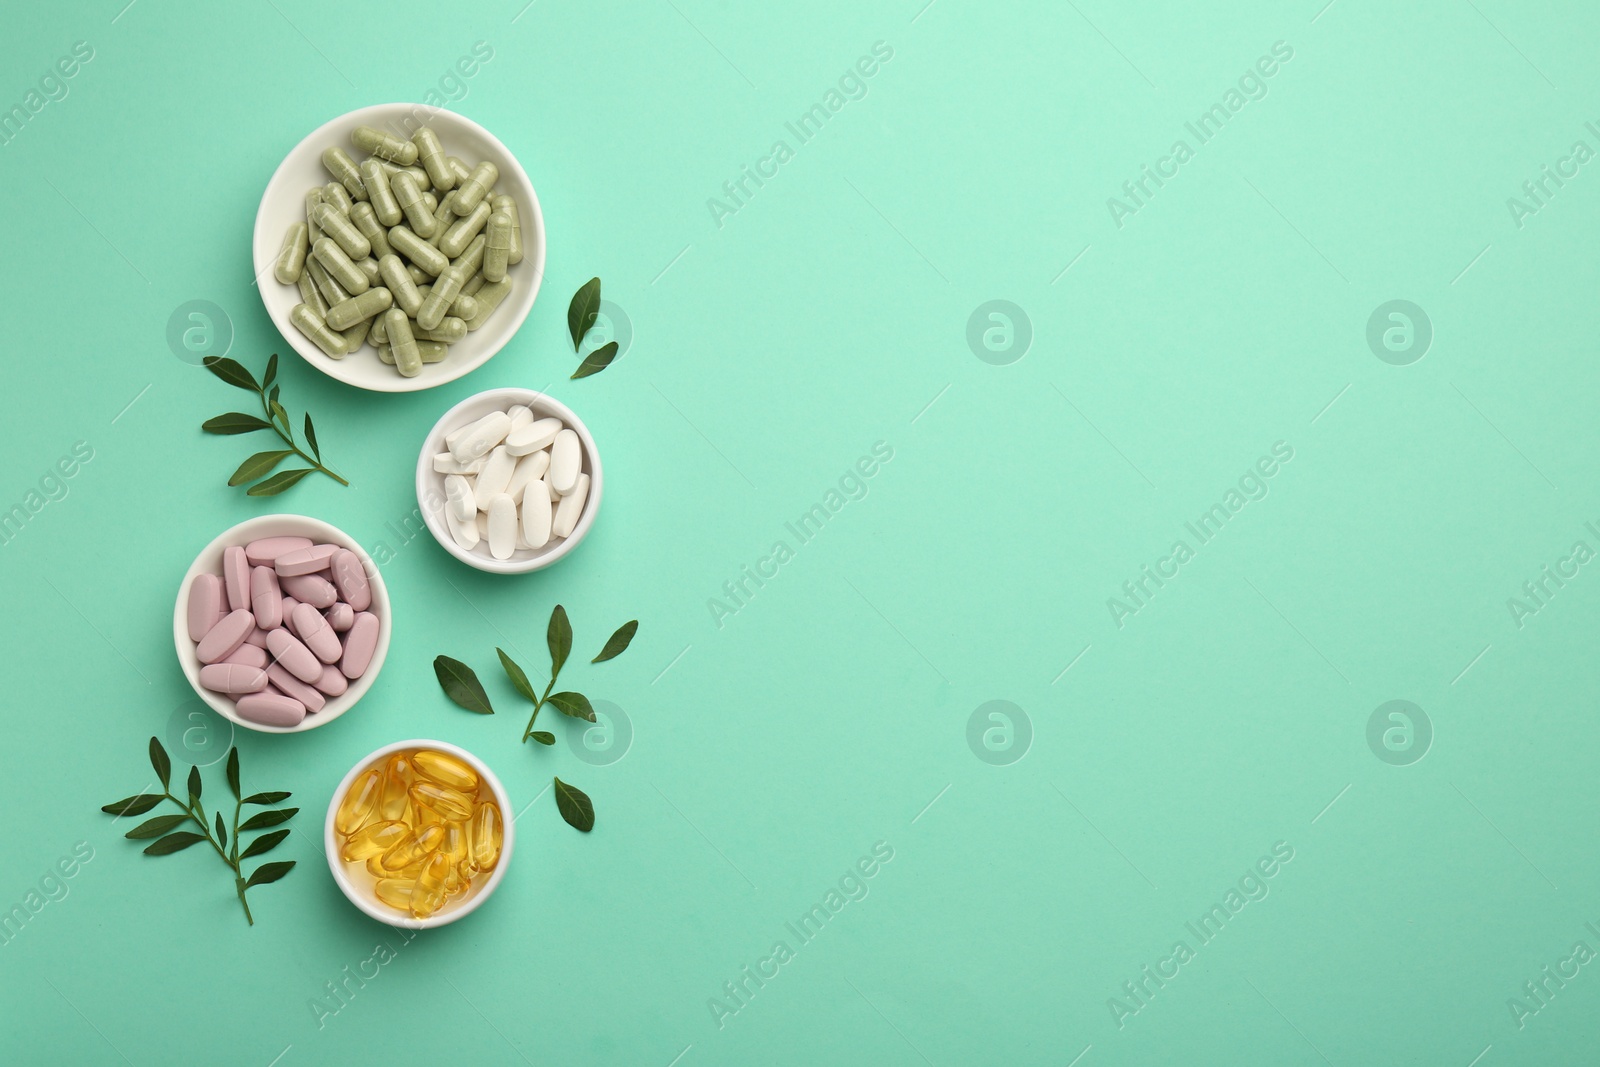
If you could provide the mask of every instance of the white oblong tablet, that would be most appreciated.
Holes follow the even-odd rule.
[[[542,548],[548,541],[551,534],[552,508],[546,483],[542,480],[535,480],[525,489],[523,502],[520,510],[522,541],[530,549]]]
[[[590,475],[580,473],[573,489],[570,493],[562,497],[556,508],[552,521],[552,534],[557,537],[565,538],[571,535],[583,511],[590,485]]]
[[[490,554],[497,560],[509,559],[515,550],[518,528],[518,514],[516,505],[507,494],[499,493],[489,501],[487,527]]]
[[[507,414],[511,418],[513,431],[534,421],[534,415],[531,409],[525,405],[515,405],[507,410]]]
[[[548,480],[551,487],[564,496],[572,491],[581,468],[581,443],[575,431],[563,428],[556,436],[551,446],[551,460]]]
[[[474,487],[475,509],[487,511],[493,498],[504,493],[517,464],[517,458],[509,453],[504,445],[495,447],[488,455],[483,469],[477,477]]]
[[[453,511],[447,507],[443,512],[452,538],[459,547],[466,551],[472,551],[480,541],[476,519],[476,514],[465,520],[458,519]]]
[[[450,474],[445,477],[444,483],[448,507],[456,519],[464,521],[471,517],[476,508],[472,483],[465,476],[458,474]]]
[[[466,463],[459,462],[451,452],[444,452],[435,455],[433,459],[433,468],[435,472],[445,474],[458,474],[475,475],[482,469],[483,459],[476,460]]]
[[[505,439],[506,446],[513,455],[521,457],[549,446],[563,430],[563,425],[559,419],[550,417],[533,421],[510,432]]]
[[[451,454],[460,462],[465,463],[484,457],[496,446],[502,443],[510,431],[510,417],[503,412],[491,412],[450,445]]]
[[[520,504],[525,489],[531,482],[543,478],[548,469],[550,458],[549,451],[542,450],[523,457],[519,460],[505,491],[516,502]]]

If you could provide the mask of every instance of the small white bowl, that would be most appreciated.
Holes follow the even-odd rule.
[[[285,339],[305,361],[329,376],[359,388],[387,392],[408,392],[430,388],[455,380],[485,363],[511,339],[531,309],[543,278],[546,257],[545,226],[538,198],[523,168],[505,146],[481,126],[453,112],[417,104],[397,103],[366,107],[335,118],[312,132],[289,152],[268,183],[258,209],[253,236],[253,258],[258,288],[270,318]],[[432,127],[446,152],[472,165],[485,160],[495,163],[500,172],[499,190],[517,201],[524,249],[524,261],[509,268],[514,290],[479,329],[451,347],[444,361],[425,365],[419,375],[407,379],[379,359],[371,344],[339,360],[328,357],[289,321],[290,312],[301,300],[296,286],[279,283],[272,273],[286,232],[292,223],[304,220],[304,199],[309,190],[333,180],[321,163],[321,152],[337,144],[359,162],[367,156],[350,142],[350,131],[362,124],[404,137],[423,124]]]
[[[427,929],[455,922],[478,908],[496,889],[508,868],[514,846],[514,824],[510,799],[498,777],[476,756],[456,746],[438,740],[414,739],[394,743],[380,748],[356,763],[339,784],[332,795],[325,820],[324,847],[333,878],[343,894],[366,915],[389,926],[411,929]],[[374,891],[375,880],[362,863],[347,862],[341,858],[340,837],[335,827],[335,817],[340,802],[357,777],[366,770],[385,761],[395,752],[423,748],[434,749],[450,754],[469,764],[489,786],[501,813],[503,828],[503,840],[498,863],[485,882],[477,882],[464,894],[446,901],[437,912],[425,919],[417,919],[378,900]]]
[[[366,551],[352,537],[328,523],[310,517],[292,514],[273,514],[245,520],[220,534],[198,554],[181,582],[174,611],[174,635],[179,663],[196,694],[221,716],[240,727],[266,733],[304,732],[329,723],[353,707],[373,684],[383,664],[390,641],[392,625],[391,605],[382,576]],[[196,654],[196,645],[188,635],[187,607],[190,588],[195,578],[202,573],[221,574],[224,549],[235,544],[241,546],[259,538],[284,535],[304,536],[316,543],[340,544],[360,557],[371,587],[372,603],[369,610],[378,617],[381,626],[375,651],[366,672],[338,697],[329,697],[321,710],[307,715],[300,724],[292,727],[268,726],[240,718],[231,699],[201,687],[199,680],[201,665]]]
[[[480,570],[502,574],[526,573],[550,566],[577,547],[592,526],[600,506],[603,484],[600,456],[588,428],[572,410],[550,396],[533,390],[513,387],[489,390],[466,398],[444,414],[426,436],[418,462],[416,476],[417,500],[428,528],[440,545],[457,559]],[[591,482],[584,508],[570,537],[553,540],[536,550],[517,549],[509,559],[497,560],[490,555],[485,540],[470,551],[462,549],[451,536],[444,513],[445,502],[444,475],[433,470],[433,456],[445,451],[444,440],[447,434],[492,412],[520,404],[529,406],[537,417],[556,417],[577,433],[582,445],[582,472],[589,474]]]

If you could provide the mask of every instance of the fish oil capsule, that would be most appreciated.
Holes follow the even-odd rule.
[[[390,871],[399,871],[435,852],[443,839],[444,833],[443,827],[438,825],[429,825],[417,831],[415,835],[409,835],[386,852],[382,853],[380,862],[382,867]]]
[[[461,822],[451,822],[445,826],[445,836],[439,850],[440,854],[446,856],[451,867],[457,867],[469,856],[469,850],[466,824]]]
[[[325,236],[318,239],[312,250],[312,254],[332,279],[336,281],[351,295],[359,295],[371,288],[366,276],[355,265],[340,244],[330,237]],[[330,305],[337,302],[330,298]]]
[[[444,752],[423,749],[412,755],[412,766],[418,776],[465,793],[475,792],[479,786],[479,777],[476,771],[463,760]]]
[[[386,227],[378,217],[372,203],[359,203],[354,205],[349,216],[350,220],[370,244],[370,254],[376,259],[380,259],[392,251],[388,244]]]
[[[427,295],[417,316],[417,322],[420,327],[430,330],[436,328],[459,293],[465,278],[456,268],[449,268],[436,281]]]
[[[380,162],[374,159],[369,159],[360,164],[360,171],[369,195],[369,201],[378,220],[386,227],[397,225],[403,217],[401,210],[392,190],[389,173]]]
[[[492,205],[493,211],[506,213],[511,218],[511,233],[508,264],[514,265],[522,261],[523,255],[523,247],[519,211],[515,200],[509,195],[498,195],[493,198]]]
[[[346,214],[325,202],[316,209],[316,221],[326,237],[333,239],[351,260],[362,258],[371,253],[371,244]]]
[[[337,810],[335,818],[335,829],[343,834],[349,835],[365,826],[375,814],[382,786],[382,771],[374,767],[360,775],[346,792]]]
[[[302,302],[315,311],[319,318],[325,316],[328,305],[316,285],[309,270],[309,262],[297,283]]]
[[[467,246],[485,225],[491,213],[487,203],[480,201],[477,207],[467,212],[461,212],[461,193],[457,190],[457,198],[452,208],[461,217],[445,231],[438,243],[438,249],[447,256],[455,257],[461,255]]]
[[[407,173],[400,173],[391,178],[391,187],[395,197],[412,231],[422,238],[432,237],[436,231],[435,215],[426,209],[419,189],[415,181]]]
[[[502,212],[494,212],[489,218],[486,225],[486,245],[483,256],[482,272],[487,282],[493,283],[501,280],[505,277],[509,261],[511,222],[510,217]]]
[[[452,898],[467,890],[471,884],[470,876],[464,873],[460,864],[451,867],[447,873],[445,893],[446,899]]]
[[[484,285],[474,296],[478,303],[479,308],[478,315],[473,319],[466,322],[467,330],[475,330],[481,327],[488,318],[509,293],[512,287],[512,278],[508,275],[500,281]]]
[[[415,316],[420,309],[422,302],[421,294],[402,260],[396,254],[390,253],[379,258],[378,265],[379,272],[385,286],[390,290],[397,305],[409,316]]]
[[[311,340],[326,354],[333,358],[342,358],[347,352],[347,343],[342,335],[328,328],[322,318],[305,303],[295,304],[290,314],[290,321],[303,334]]]
[[[494,803],[481,803],[475,808],[469,826],[468,843],[471,865],[478,871],[492,870],[498,862],[503,838],[503,828],[499,809]]]
[[[413,377],[421,372],[422,360],[408,318],[403,310],[396,308],[385,313],[384,324],[387,341],[397,369],[402,376]]]
[[[409,792],[413,803],[431,808],[448,821],[464,820],[471,816],[473,808],[472,797],[453,788],[430,781],[419,781],[412,786]]]
[[[302,274],[306,257],[308,253],[307,224],[303,222],[295,222],[288,229],[275,264],[275,277],[282,284],[297,284]]]
[[[414,879],[382,877],[375,882],[374,893],[384,904],[402,911],[410,911]]]
[[[486,244],[486,237],[482,234],[478,234],[452,262],[451,267],[461,270],[463,278],[468,279],[479,273]]]
[[[367,871],[377,879],[399,879],[410,885],[421,871],[422,861],[417,861],[404,868],[397,870],[391,870],[382,864],[382,855],[368,858],[365,863]]]
[[[320,262],[313,256],[309,257],[304,271],[311,276],[317,290],[324,300],[324,306],[319,314],[325,315],[327,307],[349,298],[351,294],[346,289],[331,278]]]
[[[499,171],[496,165],[489,161],[481,161],[460,184],[454,210],[458,215],[465,216],[476,209],[499,179]]]
[[[459,343],[466,335],[465,321],[452,315],[446,315],[434,329],[426,330],[419,326],[413,329],[414,337],[418,340],[438,341],[447,344]]]
[[[351,132],[351,141],[357,147],[376,157],[393,162],[401,166],[409,166],[416,161],[418,154],[417,146],[409,141],[366,125],[360,125]]]
[[[330,308],[326,318],[327,326],[338,331],[345,331],[358,324],[364,324],[373,316],[390,308],[392,298],[389,290],[382,287],[369,289],[365,292]],[[363,343],[366,330],[362,332]]]
[[[367,200],[368,196],[359,171],[351,157],[339,146],[330,146],[321,153],[321,160],[324,167],[335,180],[344,186],[352,200]]]
[[[409,801],[408,790],[412,777],[409,764],[404,756],[397,754],[388,761],[384,774],[383,788],[379,803],[379,817],[387,821],[401,821],[405,819]]]
[[[410,834],[409,828],[401,821],[379,821],[370,823],[347,837],[341,850],[343,860],[354,862],[378,855],[389,850]]]
[[[404,226],[396,226],[389,230],[389,241],[394,251],[406,257],[413,264],[435,278],[449,267],[449,258],[414,232]]]
[[[440,141],[435,132],[429,127],[424,126],[415,131],[411,137],[416,150],[417,159],[426,170],[433,187],[443,193],[452,190],[457,184],[456,176],[447,163]]]
[[[445,899],[445,884],[450,866],[449,862],[441,853],[436,853],[424,863],[421,873],[417,876],[411,896],[410,911],[414,918],[426,918],[435,912]]]

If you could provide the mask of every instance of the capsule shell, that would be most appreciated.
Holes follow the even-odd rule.
[[[507,275],[501,281],[485,285],[473,296],[478,304],[478,314],[465,324],[468,330],[475,330],[481,327],[510,292],[513,284],[511,276]]]
[[[395,197],[410,227],[419,237],[426,238],[432,237],[436,231],[435,215],[426,207],[420,190],[409,174],[402,172],[391,178],[391,187]]]
[[[294,222],[286,233],[275,266],[274,276],[281,284],[295,284],[299,282],[308,252],[307,225],[303,222]]]
[[[319,317],[325,315],[328,305],[314,281],[310,269],[311,264],[308,260],[297,284],[301,301],[315,311]]]
[[[321,349],[324,353],[333,358],[341,358],[347,354],[348,346],[343,336],[327,327],[322,318],[305,303],[299,303],[290,312],[290,322]]]
[[[437,852],[425,862],[415,882],[411,896],[410,911],[414,918],[426,918],[435,912],[444,900],[446,892],[446,882],[451,865],[447,857]]]
[[[402,219],[402,212],[391,188],[389,171],[377,160],[369,159],[360,164],[360,171],[369,195],[369,201],[378,220],[386,227],[397,225]]]
[[[316,209],[316,221],[326,236],[333,238],[350,259],[358,259],[369,255],[372,249],[371,244],[346,214],[325,202]]]
[[[454,209],[457,215],[466,216],[477,208],[499,179],[499,171],[496,165],[489,161],[480,161],[465,180],[460,185]]]
[[[330,308],[326,318],[327,325],[334,330],[344,331],[390,308],[392,300],[390,290],[383,287],[369,289],[365,292]]]
[[[472,814],[473,802],[470,796],[453,788],[430,781],[419,781],[410,788],[410,796],[414,804],[431,808],[447,821],[465,820]]]
[[[418,150],[415,144],[369,126],[362,125],[355,128],[351,134],[352,144],[374,156],[404,166],[409,166],[417,160]]]
[[[374,884],[374,893],[381,902],[400,911],[410,912],[414,879],[387,877],[379,877]],[[369,871],[372,865],[369,860]]]
[[[515,200],[507,194],[493,197],[492,206],[494,211],[506,213],[510,217],[512,225],[508,261],[508,265],[515,265],[523,260],[523,245],[520,221],[520,213]]]
[[[488,205],[480,199],[477,207],[465,213],[460,212],[461,196],[459,190],[453,208],[461,217],[448,228],[438,243],[438,249],[447,256],[454,257],[461,255],[468,245],[484,226],[492,213]]]
[[[430,127],[424,126],[415,131],[412,136],[412,141],[415,146],[417,158],[425,169],[433,187],[442,193],[452,190],[457,184],[456,174],[449,166],[438,137]]]
[[[383,786],[379,806],[379,813],[382,818],[388,820],[400,820],[404,818],[409,804],[410,767],[405,755],[397,754],[389,760],[385,770]]]
[[[461,270],[463,277],[469,279],[480,272],[487,239],[484,234],[479,234],[472,239],[465,248],[452,262],[451,267]]]
[[[409,835],[382,855],[381,863],[384,868],[393,871],[401,870],[437,851],[444,837],[443,826],[433,825],[422,828],[414,835]]]
[[[334,207],[343,214],[348,215],[354,201],[345,187],[340,182],[328,182],[323,187],[323,202]]]
[[[450,306],[458,295],[465,278],[458,269],[453,267],[448,269],[438,278],[425,298],[417,316],[417,325],[424,329],[431,330],[437,328]]]
[[[469,827],[468,842],[471,864],[478,872],[491,870],[498,864],[503,838],[503,828],[499,808],[494,803],[479,803],[475,809]]]
[[[413,377],[420,373],[423,364],[409,320],[402,309],[395,308],[385,314],[385,331],[396,368],[402,376]]]
[[[371,288],[366,275],[356,267],[343,247],[332,238],[326,236],[318,239],[312,249],[312,255],[335,281],[351,295],[359,295]],[[330,299],[330,306],[337,302]]]
[[[368,196],[359,171],[350,156],[341,148],[335,145],[324,149],[321,155],[322,164],[332,177],[343,185],[353,200],[367,200]]]
[[[391,227],[388,237],[394,251],[405,257],[413,264],[434,278],[449,268],[449,258],[439,250],[405,226]]]
[[[416,775],[438,784],[446,786],[463,793],[473,793],[478,789],[480,781],[478,774],[469,764],[450,754],[430,749],[423,749],[414,753],[411,758],[411,765]]]
[[[456,176],[458,186],[470,176],[471,171],[461,159],[452,155],[447,155],[446,164]]]
[[[403,822],[380,820],[368,824],[347,837],[341,849],[341,857],[348,862],[360,861],[387,851],[411,834],[409,829]]]
[[[368,824],[376,813],[383,783],[381,769],[372,768],[359,775],[342,798],[335,815],[335,828],[340,834],[350,835]]]
[[[321,236],[321,232],[314,219],[315,208],[324,201],[323,187],[319,186],[308,191],[305,198],[305,215],[308,226],[308,245],[314,243],[317,238]]]
[[[420,341],[425,340],[442,342],[446,344],[459,343],[467,335],[465,321],[452,315],[446,315],[435,328],[428,330],[418,327],[413,330],[414,338]]]
[[[354,204],[350,214],[350,220],[368,241],[370,246],[370,254],[375,260],[391,253],[387,238],[386,225],[378,217],[372,202]]]
[[[499,281],[505,277],[509,261],[511,222],[510,217],[501,211],[491,214],[486,226],[486,243],[482,265],[482,272],[487,282],[491,283]]]
[[[415,316],[420,309],[423,299],[403,262],[397,255],[391,253],[379,258],[378,265],[380,275],[385,285],[389,289],[396,304],[409,316]]]
[[[348,299],[352,294],[332,278],[314,255],[315,243],[313,243],[313,254],[307,259],[306,272],[310,274],[318,292],[323,298],[324,305],[330,306]],[[325,309],[319,313],[325,315]],[[318,238],[319,241],[327,238]]]

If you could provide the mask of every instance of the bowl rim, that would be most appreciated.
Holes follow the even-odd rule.
[[[354,707],[373,685],[385,661],[393,629],[393,610],[387,587],[375,562],[354,537],[328,522],[309,516],[286,512],[257,516],[241,521],[218,534],[196,554],[179,585],[174,611],[174,638],[179,665],[195,694],[218,714],[236,726],[263,733],[288,734],[307,732],[332,722]],[[378,642],[367,671],[340,696],[329,698],[323,710],[308,714],[297,726],[283,727],[255,723],[240,717],[230,701],[200,686],[195,643],[188,635],[187,604],[191,584],[200,573],[213,573],[200,567],[201,558],[234,544],[242,545],[260,537],[280,535],[270,532],[270,525],[286,520],[310,526],[325,543],[338,543],[358,555],[373,591],[373,608],[381,621]]]
[[[547,253],[547,237],[544,217],[536,190],[517,156],[486,128],[454,110],[415,103],[393,102],[363,106],[330,119],[299,140],[282,158],[263,190],[252,230],[252,258],[257,288],[263,307],[276,330],[303,361],[328,377],[357,389],[388,393],[418,392],[449,383],[476,370],[502,351],[517,334],[536,300],[544,278]],[[527,294],[512,311],[504,340],[473,360],[454,360],[450,369],[437,376],[403,377],[397,373],[381,379],[382,385],[357,381],[337,371],[340,360],[330,360],[289,322],[286,314],[281,320],[267,301],[267,286],[280,284],[269,274],[275,265],[277,241],[263,242],[268,204],[291,162],[310,143],[317,140],[344,145],[345,138],[337,132],[359,124],[376,125],[398,109],[406,113],[425,112],[431,117],[442,114],[483,138],[512,164],[512,173],[526,189],[531,216],[523,221],[525,232],[531,221],[534,240],[525,247],[524,262],[529,264],[532,279]]]
[[[345,897],[369,918],[393,927],[419,930],[448,925],[472,913],[495,891],[509,866],[515,839],[514,822],[509,795],[500,779],[480,757],[458,746],[441,740],[421,738],[397,741],[380,747],[357,761],[339,782],[331,796],[325,818],[323,845],[332,878]],[[426,919],[398,914],[374,898],[368,899],[356,890],[339,852],[335,819],[339,803],[358,775],[378,761],[398,751],[415,748],[435,748],[468,762],[488,784],[502,813],[502,847],[497,865],[481,889],[463,900],[453,910],[440,912]]]
[[[573,551],[584,539],[596,521],[603,493],[603,469],[598,446],[584,421],[566,404],[547,393],[523,387],[499,387],[474,394],[455,404],[440,417],[425,435],[419,455],[416,474],[416,498],[426,526],[437,542],[456,559],[481,571],[499,574],[528,574],[549,567]],[[515,556],[503,561],[465,550],[455,543],[442,517],[442,508],[429,508],[426,498],[431,490],[442,500],[443,476],[432,469],[432,457],[444,449],[443,440],[448,431],[456,428],[462,410],[493,400],[503,400],[505,408],[515,404],[538,405],[578,434],[588,460],[591,483],[583,511],[571,535],[545,554],[519,559]]]

